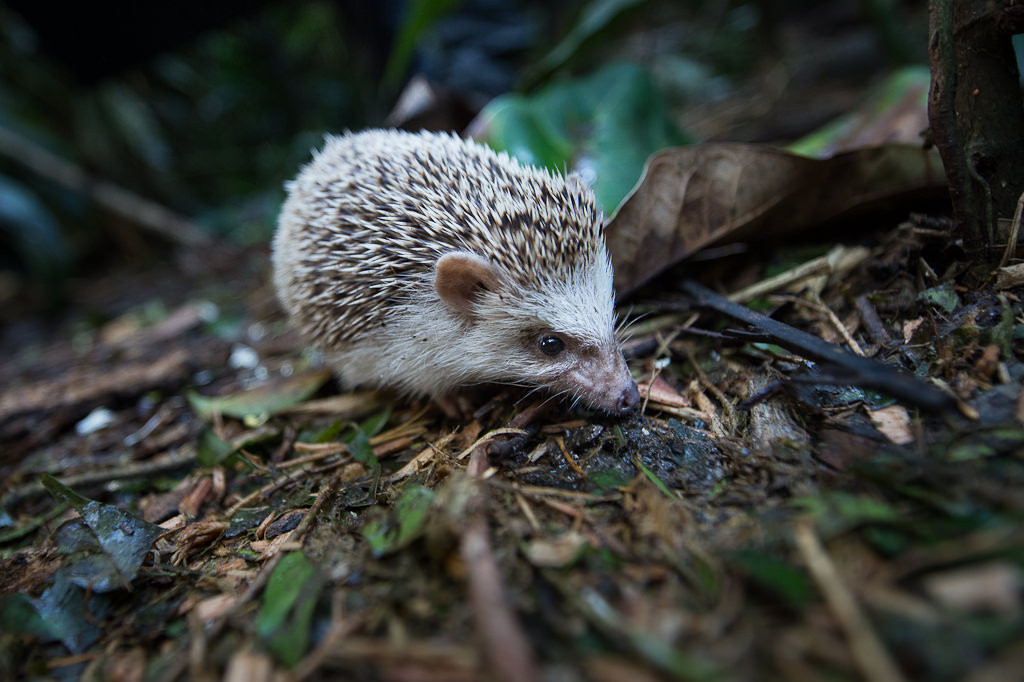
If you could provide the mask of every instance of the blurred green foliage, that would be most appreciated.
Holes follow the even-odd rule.
[[[381,124],[405,78],[427,65],[441,78],[487,71],[490,83],[504,83],[500,70],[517,68],[519,88],[488,105],[488,141],[522,159],[559,169],[575,169],[593,183],[604,209],[610,213],[634,184],[649,153],[692,139],[679,125],[688,109],[713,103],[736,92],[743,78],[765,71],[764,55],[781,53],[782,22],[814,15],[770,0],[682,3],[671,0],[579,0],[553,3],[530,0],[407,0],[372,10],[322,0],[298,3],[268,3],[244,18],[97,84],[79,85],[59,65],[49,61],[38,36],[9,8],[0,4],[0,126],[102,178],[191,218],[212,232],[242,243],[263,243],[271,236],[285,183],[321,142],[323,133]],[[0,268],[17,267],[38,281],[58,279],[84,259],[107,256],[126,230],[84,197],[30,171],[10,155],[0,154],[0,242]],[[897,36],[907,2],[879,0],[844,10],[870,27],[891,61],[900,61],[910,38]],[[371,30],[360,22],[371,16],[382,23]],[[456,55],[458,39],[474,45]],[[791,74],[796,66],[780,62],[776,68]],[[445,84],[459,95],[457,82]]]
[[[213,231],[246,242],[267,240],[283,193],[282,184],[320,143],[324,131],[359,127],[376,118],[373,76],[359,69],[358,41],[350,39],[333,3],[272,4],[250,18],[158,57],[151,63],[95,85],[77,85],[42,53],[33,31],[11,11],[0,6],[0,125],[83,167],[94,174],[193,217]],[[66,256],[69,242],[87,249],[90,238],[103,242],[102,221],[92,224],[86,208],[67,199],[52,201],[53,185],[6,159],[0,159],[0,200],[17,195],[22,216],[0,215],[0,222],[9,233],[17,230],[21,262],[34,268],[54,254]],[[53,226],[59,220],[65,227],[63,240]]]
[[[674,124],[665,94],[655,84],[648,70],[633,64],[620,63],[606,66],[586,78],[562,80],[551,84],[533,95],[508,95],[496,99],[482,112],[487,124],[486,140],[494,149],[505,150],[523,162],[556,170],[575,170],[592,186],[606,214],[611,214],[640,176],[648,156],[663,148],[685,144],[692,140]]]

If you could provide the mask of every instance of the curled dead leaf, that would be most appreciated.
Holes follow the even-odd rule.
[[[733,242],[753,237],[764,239],[796,232],[877,203],[913,193],[946,191],[941,162],[934,151],[910,145],[892,145],[854,150],[825,159],[806,158],[771,146],[734,143],[715,143],[667,149],[651,156],[637,185],[609,221],[607,229],[608,246],[614,262],[616,288],[620,296],[628,293],[670,266],[712,243]]]

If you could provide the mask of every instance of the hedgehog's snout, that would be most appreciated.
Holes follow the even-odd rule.
[[[549,386],[552,390],[580,398],[592,407],[612,416],[626,416],[636,410],[641,401],[637,386],[631,375],[621,352],[617,347],[594,349],[588,352],[578,353],[574,359],[574,366],[559,376]]]
[[[635,411],[640,403],[640,395],[635,381],[631,381],[628,386],[623,389],[616,403],[616,411],[617,415],[627,415]]]

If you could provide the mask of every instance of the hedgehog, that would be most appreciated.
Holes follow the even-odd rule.
[[[459,388],[475,384],[505,383],[540,388],[612,415],[626,415],[637,407],[640,397],[616,338],[611,262],[604,241],[603,217],[593,192],[577,174],[560,175],[526,165],[473,141],[443,133],[371,130],[327,137],[323,147],[288,186],[273,245],[273,277],[278,296],[295,327],[323,353],[344,387],[392,388],[406,395],[448,400]]]

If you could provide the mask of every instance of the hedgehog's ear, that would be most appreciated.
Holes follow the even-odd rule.
[[[501,285],[501,275],[497,267],[476,254],[462,251],[444,254],[435,264],[434,287],[441,299],[456,312],[467,317],[472,316],[472,305],[484,291],[496,291]]]

